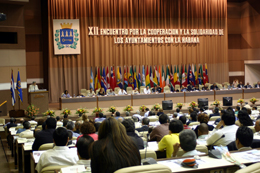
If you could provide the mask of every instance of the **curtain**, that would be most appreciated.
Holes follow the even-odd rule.
[[[50,102],[58,102],[60,95],[66,88],[71,95],[80,93],[80,89],[89,88],[90,80],[90,67],[130,66],[153,65],[164,65],[201,64],[207,63],[208,67],[208,73],[210,82],[223,82],[228,81],[228,72],[227,19],[227,0],[48,0],[48,10],[49,70],[49,94]],[[96,26],[100,28],[110,28],[161,29],[224,29],[224,36],[199,36],[200,44],[115,44],[114,41],[115,36],[88,36],[88,26]],[[53,46],[53,36],[52,25],[53,19],[80,19],[81,55],[54,55]]]

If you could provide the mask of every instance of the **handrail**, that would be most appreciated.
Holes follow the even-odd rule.
[[[6,103],[7,103],[7,100],[5,101],[4,102],[0,104],[0,107]]]

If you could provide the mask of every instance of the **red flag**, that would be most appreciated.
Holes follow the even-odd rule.
[[[107,66],[106,75],[107,89],[111,88],[110,87],[110,77],[108,69],[108,68]]]
[[[110,82],[110,88],[114,90],[115,86],[116,86],[116,82],[115,77],[114,67],[111,67],[111,71]]]
[[[98,67],[98,80],[101,86],[101,76],[100,69],[102,72],[102,67],[99,69]]]
[[[204,84],[208,83],[208,77],[205,70],[205,65],[203,65],[203,82]]]
[[[182,85],[183,87],[187,87],[187,75],[185,71],[184,72],[184,67],[183,65],[182,72]],[[185,69],[186,69],[186,68],[185,67]]]

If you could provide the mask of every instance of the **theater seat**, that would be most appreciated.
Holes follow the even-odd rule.
[[[169,87],[167,86],[165,86],[164,89],[164,93],[170,93],[171,92]]]
[[[201,123],[199,122],[191,122],[189,125],[189,126],[198,125]]]
[[[133,87],[127,87],[127,94],[132,94],[133,89],[131,88]]]
[[[181,88],[180,90],[180,85],[176,84],[175,87],[175,91],[179,90],[180,92]]]
[[[208,150],[207,146],[203,145],[197,145],[196,148],[196,150],[204,153],[208,154]],[[177,153],[177,157],[181,157],[184,153],[184,152],[180,147],[179,150]]]
[[[151,122],[155,122],[159,120],[159,117],[157,116],[148,116],[148,118],[150,121]]]
[[[164,165],[158,164],[153,164],[153,165],[137,166],[129,167],[120,169],[114,172],[115,173],[145,173],[143,172],[148,173],[172,173],[171,169],[168,167]]]
[[[218,119],[218,118],[222,118],[219,116],[212,116],[209,121],[214,121]]]
[[[143,150],[139,150],[140,152],[141,159],[144,159],[145,157],[145,151],[146,153],[146,158],[151,157],[151,158],[156,159],[157,159],[157,155],[156,155],[155,151],[147,149],[147,152],[146,149],[141,149]]]
[[[45,150],[52,149],[54,144],[52,143],[45,143],[47,144],[42,144],[39,148],[38,150]]]
[[[55,173],[56,170],[60,170],[62,168],[67,167],[72,165],[56,165],[54,166],[48,166],[42,169],[41,172],[42,173]]]
[[[260,173],[260,168],[259,170],[260,166],[260,163],[256,163],[254,164],[253,164],[243,169],[241,169],[235,172],[236,173]]]

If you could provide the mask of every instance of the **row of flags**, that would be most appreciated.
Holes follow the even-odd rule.
[[[95,68],[95,79],[93,74],[92,67],[91,69],[90,88],[96,90],[103,87],[105,91],[110,88],[114,90],[115,87],[118,87],[126,89],[128,87],[136,88],[140,89],[140,86],[150,86],[148,87],[160,86],[163,90],[164,86],[165,86],[170,84],[173,88],[177,84],[184,87],[191,83],[194,87],[197,84],[204,84],[209,82],[207,64],[201,65],[200,63],[198,66],[198,72],[197,69],[197,65],[190,64],[188,65],[174,66],[174,73],[171,65],[166,66],[165,71],[163,66],[148,66],[145,73],[145,68],[144,64],[141,68],[137,66],[132,66],[128,67],[128,66],[123,67],[121,72],[121,67],[117,67],[117,71],[115,74],[115,69],[112,65],[109,72],[109,67],[99,67]],[[142,73],[139,72],[142,68]]]
[[[18,94],[19,98],[20,101],[23,102],[23,97],[22,93],[21,82],[19,70],[18,71],[17,80],[16,87],[15,86],[13,75],[13,70],[11,70],[11,86],[10,91],[11,89],[12,106],[14,106],[16,102],[15,91],[15,89],[17,89]]]

